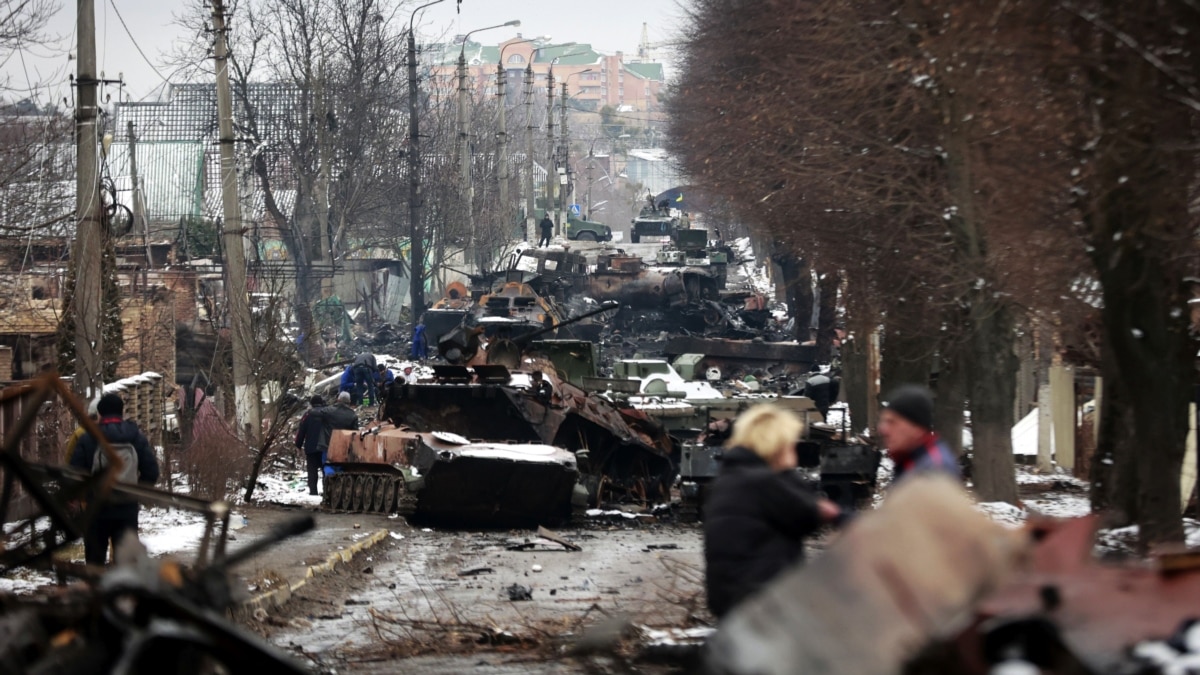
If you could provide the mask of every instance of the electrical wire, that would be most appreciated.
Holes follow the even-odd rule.
[[[132,34],[115,3],[115,0],[109,0],[109,3],[113,8],[124,30],[136,49],[143,59],[160,78],[165,82],[169,83],[169,79],[160,72],[158,68],[154,65],[144,52],[139,44]]]

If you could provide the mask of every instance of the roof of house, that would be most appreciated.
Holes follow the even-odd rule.
[[[590,44],[581,43],[573,45],[545,47],[537,50],[534,61],[536,63],[548,63],[558,58],[557,63],[561,65],[590,65],[600,61],[603,55],[594,50]]]
[[[641,63],[624,63],[623,65],[626,71],[640,78],[657,81],[664,81],[665,77],[664,72],[663,65],[659,63],[639,62]]]

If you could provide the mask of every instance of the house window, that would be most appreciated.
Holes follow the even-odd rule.
[[[520,54],[514,54],[509,57],[508,62],[510,64],[523,64],[525,61],[524,57]]]

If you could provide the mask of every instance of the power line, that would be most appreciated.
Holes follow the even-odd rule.
[[[155,73],[165,82],[169,82],[168,78],[164,76],[146,55],[132,34],[128,27],[115,3],[115,0],[109,0],[109,3],[113,8],[123,28],[138,52]]]

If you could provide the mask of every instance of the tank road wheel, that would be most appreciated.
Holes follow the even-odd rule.
[[[341,490],[342,481],[339,473],[325,477],[325,494],[323,498],[323,505],[331,510],[336,510],[340,508]]]
[[[367,479],[367,492],[368,512],[379,513],[383,508],[383,487],[386,483],[386,479],[382,476],[373,476]]]
[[[346,510],[348,507],[348,497],[351,479],[350,476],[340,474],[336,476],[337,481],[333,491],[333,500],[334,508],[338,510]]]
[[[353,480],[349,502],[349,510],[355,512],[359,512],[363,511],[364,501],[364,487],[365,477],[361,475],[356,475],[351,479]]]
[[[376,485],[376,510],[385,515],[391,513],[396,507],[396,491],[395,478],[388,476],[380,476],[379,481]]]
[[[334,492],[337,475],[323,476],[323,490],[322,494],[321,507],[330,511],[335,508]]]

